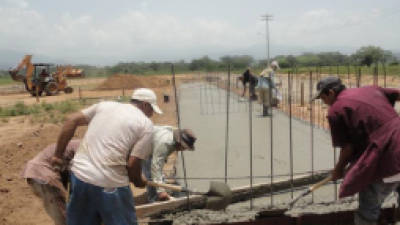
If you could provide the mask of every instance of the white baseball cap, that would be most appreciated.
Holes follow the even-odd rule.
[[[280,69],[278,62],[275,60],[271,62],[271,66],[274,66],[278,69]]]
[[[131,99],[136,100],[142,101],[151,104],[152,107],[155,113],[161,114],[163,113],[157,104],[157,97],[153,90],[146,88],[138,88],[140,89],[135,89],[132,94]]]

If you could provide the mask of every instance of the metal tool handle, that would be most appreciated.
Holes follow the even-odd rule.
[[[148,180],[146,183],[148,186],[159,187],[161,187],[167,189],[178,192],[188,192],[188,190],[183,187],[175,185],[160,183],[155,182],[151,181]]]

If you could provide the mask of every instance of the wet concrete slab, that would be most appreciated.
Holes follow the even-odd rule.
[[[188,179],[189,188],[205,191],[208,189],[209,180],[213,179],[224,178],[225,174],[226,94],[225,90],[209,86],[205,88],[205,84],[195,83],[182,86],[179,91],[180,105],[181,127],[193,129],[198,138],[195,152],[184,152],[186,171]],[[228,184],[232,187],[244,186],[250,184],[250,124],[249,103],[246,99],[242,99],[231,92],[230,103],[229,147],[227,155],[227,164]],[[270,117],[261,117],[261,106],[253,101],[252,126],[252,168],[253,183],[265,183],[270,181],[271,170],[270,127]],[[289,116],[274,109],[273,116],[273,172],[275,177],[287,176],[291,172],[290,161],[290,143]],[[311,170],[311,129],[308,123],[292,118],[292,127],[293,173],[304,173]],[[329,133],[319,128],[314,128],[314,170],[322,170],[331,169],[334,164],[334,154]],[[183,177],[182,161],[178,165],[178,177]]]
[[[196,151],[184,153],[189,188],[207,190],[209,181],[216,179],[223,180],[225,173],[225,147],[226,111],[220,109],[221,106],[215,103],[226,105],[226,101],[221,96],[226,96],[226,92],[221,89],[207,87],[207,100],[204,96],[205,90],[203,84],[192,84],[181,87],[180,92],[180,108],[182,127],[189,127],[195,131],[198,138],[196,145]],[[320,214],[350,210],[356,210],[358,206],[357,195],[343,199],[336,199],[339,184],[332,183],[317,189],[314,193],[302,198],[290,210],[288,203],[305,189],[285,190],[273,194],[272,205],[270,193],[254,199],[229,205],[225,211],[219,211],[199,210],[182,212],[175,215],[167,215],[177,224],[225,223],[254,220],[258,212],[280,209],[284,209],[286,215],[295,216],[309,213]],[[249,184],[250,168],[249,103],[232,94],[230,103],[233,109],[230,113],[228,162],[228,183],[232,188]],[[253,106],[252,120],[253,156],[253,183],[269,183],[271,174],[270,123],[270,118],[260,117],[261,107],[256,102]],[[273,168],[275,177],[285,178],[291,172],[290,165],[289,117],[285,113],[273,111]],[[311,130],[309,124],[293,118],[292,125],[293,173],[303,173],[311,170]],[[314,170],[328,170],[334,167],[334,152],[332,147],[329,132],[315,127],[314,131]],[[397,195],[392,193],[386,200],[382,207],[392,207],[396,202]],[[178,176],[183,177],[182,163],[180,160],[178,168]]]

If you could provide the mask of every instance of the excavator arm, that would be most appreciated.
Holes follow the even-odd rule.
[[[32,55],[25,55],[25,56],[23,59],[15,69],[9,71],[9,73],[13,80],[22,82],[26,81],[26,84],[29,90],[32,90],[32,83],[31,78],[33,74],[34,67],[31,62]],[[26,72],[24,77],[24,75],[17,74],[24,68],[26,68]]]

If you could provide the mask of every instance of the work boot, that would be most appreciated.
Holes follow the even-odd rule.
[[[270,116],[271,114],[269,112],[269,107],[267,106],[263,106],[263,112],[262,116],[266,117],[264,116]]]
[[[358,213],[355,213],[354,216],[354,224],[357,225],[378,225],[378,222],[376,221],[369,221],[360,216]]]

